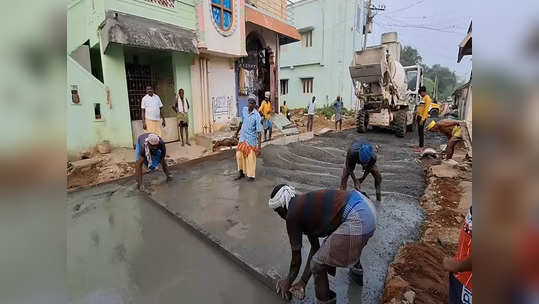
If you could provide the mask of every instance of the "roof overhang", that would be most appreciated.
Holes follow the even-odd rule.
[[[290,25],[285,22],[278,19],[270,16],[255,8],[248,5],[245,5],[246,22],[252,23],[257,25],[268,29],[279,34],[279,44],[282,45],[294,42],[300,41],[301,37],[297,30],[294,26]]]
[[[112,11],[108,11],[104,22],[100,28],[100,34],[101,42],[106,53],[110,43],[116,43],[136,47],[183,52],[189,53],[198,54],[197,41],[195,32],[181,27],[149,19],[128,14]]]
[[[467,35],[459,45],[459,49],[457,62],[460,63],[463,57],[467,55],[472,55],[472,24],[470,24]]]

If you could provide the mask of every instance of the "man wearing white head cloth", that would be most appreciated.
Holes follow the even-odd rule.
[[[289,272],[287,276],[277,282],[277,292],[284,298],[288,300],[293,296],[301,300],[305,297],[305,287],[312,273],[314,280],[316,303],[336,303],[336,293],[329,289],[328,273],[334,276],[336,267],[349,267],[359,261],[362,250],[374,232],[376,224],[375,208],[368,198],[357,190],[350,191],[325,189],[309,192],[302,195],[296,195],[294,188],[288,185],[282,184],[275,187],[270,195],[269,206],[285,220],[292,252]],[[301,248],[303,234],[308,237],[311,247],[307,262],[300,280],[294,283],[302,264]],[[320,247],[319,237],[327,237]]]
[[[168,180],[172,178],[165,160],[166,150],[164,142],[158,135],[151,133],[145,133],[138,137],[136,148],[136,157],[135,174],[136,176],[138,189],[142,191],[142,168],[143,164],[151,171],[156,170],[160,163]]]
[[[256,158],[261,154],[261,117],[255,107],[256,103],[256,96],[250,95],[248,98],[248,106],[243,108],[241,114],[241,121],[235,135],[237,139],[240,132],[236,154],[237,165],[239,173],[235,180],[239,180],[247,176],[250,181],[254,181],[256,173]]]

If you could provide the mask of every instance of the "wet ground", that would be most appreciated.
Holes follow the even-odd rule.
[[[134,190],[134,181],[127,180],[111,183],[87,190],[68,194],[68,217],[67,221],[68,233],[68,274],[69,302],[76,304],[171,303],[280,303],[280,299],[269,289],[207,242],[201,239],[178,220],[151,201],[145,195]]]
[[[336,278],[331,280],[331,288],[337,292],[339,303],[376,303],[381,295],[388,265],[403,242],[416,239],[419,234],[418,230],[424,216],[417,200],[425,188],[423,169],[418,163],[413,148],[417,140],[415,134],[407,134],[407,138],[396,138],[392,133],[372,132],[361,135],[351,131],[340,133],[331,133],[306,141],[283,145],[271,145],[263,148],[262,157],[258,162],[257,179],[254,183],[246,180],[232,181],[237,172],[233,153],[224,153],[220,157],[180,166],[173,170],[175,177],[171,182],[165,184],[162,172],[145,176],[145,182],[153,200],[192,226],[239,263],[243,265],[268,286],[273,286],[275,277],[286,275],[290,258],[290,250],[284,223],[266,204],[273,185],[285,182],[293,185],[301,192],[324,188],[338,188],[347,147],[354,139],[362,137],[378,147],[378,166],[382,174],[382,203],[376,204],[378,215],[377,231],[364,250],[361,259],[365,271],[363,288],[351,280],[346,269],[339,269]],[[374,181],[370,175],[363,184],[367,194],[374,198]],[[312,279],[304,303],[313,303]],[[310,246],[304,238],[304,264]],[[360,168],[356,168],[356,176],[361,174]]]

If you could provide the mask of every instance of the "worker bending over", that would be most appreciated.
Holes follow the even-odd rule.
[[[355,140],[350,146],[347,152],[341,182],[340,190],[346,190],[347,188],[348,177],[351,176],[354,183],[354,187],[359,190],[364,179],[370,174],[374,177],[377,201],[381,201],[381,185],[382,177],[376,165],[376,155],[370,143],[364,140]],[[356,178],[354,171],[357,164],[361,164],[364,171],[363,176],[359,179]]]
[[[158,135],[151,133],[144,133],[138,137],[136,148],[136,157],[135,172],[138,189],[143,191],[142,174],[143,163],[151,171],[156,170],[160,163],[168,181],[172,178],[165,160],[166,150],[164,142]]]
[[[375,207],[366,196],[356,190],[350,191],[323,189],[296,196],[294,188],[284,184],[280,184],[273,189],[269,203],[269,207],[279,214],[286,222],[286,227],[291,247],[291,261],[288,275],[277,282],[277,291],[285,300],[290,300],[292,294],[299,299],[303,299],[305,295],[305,287],[313,273],[316,299],[316,303],[336,303],[336,293],[329,289],[328,273],[334,276],[336,267],[348,267],[359,261],[362,250],[374,233],[376,225]],[[302,262],[301,248],[303,235],[307,236],[311,245],[306,265],[300,280],[293,284],[300,270]],[[319,237],[327,237],[320,247]]]
[[[460,121],[449,119],[444,119],[446,120],[441,120],[437,122],[433,121],[427,126],[427,130],[432,132],[437,131],[445,135],[448,139],[447,147],[444,152],[445,155],[445,159],[451,159],[453,155],[455,146],[458,142],[462,141],[462,128],[460,125]]]

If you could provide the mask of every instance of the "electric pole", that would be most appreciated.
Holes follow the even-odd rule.
[[[372,33],[372,25],[374,16],[371,11],[384,11],[385,9],[385,5],[382,5],[378,6],[372,5],[371,0],[367,0],[367,4],[365,8],[367,9],[366,16],[366,20],[364,28],[364,34],[363,49],[365,49],[367,44],[367,39],[368,33]]]

